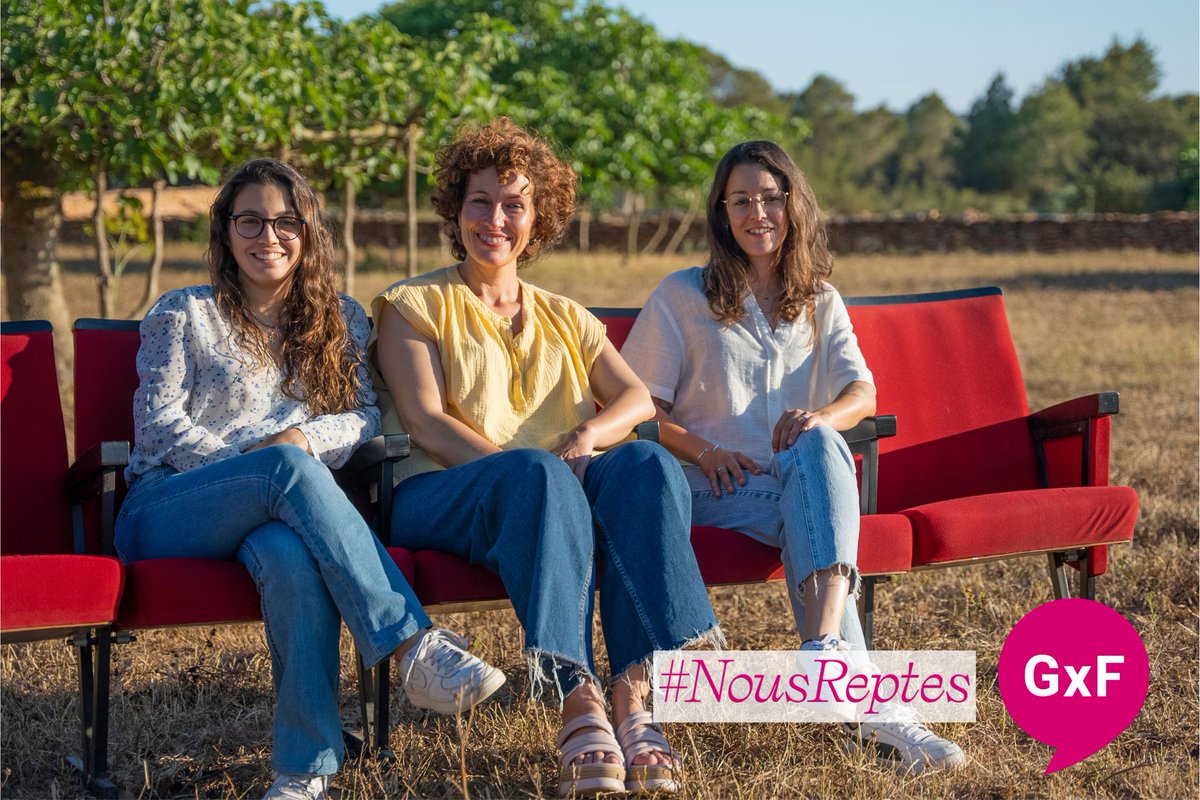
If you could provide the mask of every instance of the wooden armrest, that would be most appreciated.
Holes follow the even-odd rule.
[[[390,434],[381,436],[377,436],[360,446],[346,463],[335,471],[338,479],[343,485],[360,486],[369,484],[379,479],[378,467],[386,461],[394,463],[410,455],[410,438],[408,434]]]
[[[658,422],[654,421],[641,422],[635,427],[634,432],[638,440],[646,440],[656,442],[660,442],[660,426]]]
[[[68,470],[65,477],[66,486],[70,502],[80,503],[99,492],[102,487],[102,478],[106,470],[128,467],[130,451],[129,441],[105,441],[97,444],[78,457]]]
[[[1060,403],[1030,414],[1028,420],[1030,430],[1036,438],[1050,438],[1078,433],[1078,425],[1089,420],[1119,413],[1119,394],[1115,392],[1099,392]]]
[[[895,436],[897,431],[897,420],[895,415],[878,415],[865,418],[852,428],[840,433],[849,445]]]

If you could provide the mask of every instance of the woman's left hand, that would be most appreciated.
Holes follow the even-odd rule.
[[[811,412],[801,409],[792,409],[784,412],[776,423],[772,435],[772,452],[779,452],[791,446],[802,433],[820,425],[827,425],[831,423],[823,411],[815,411]]]
[[[244,452],[248,452],[269,446],[287,444],[295,445],[311,455],[312,451],[311,446],[307,438],[298,428],[288,428],[284,430],[267,437],[261,441],[247,448]]]
[[[580,425],[561,436],[559,442],[549,451],[569,465],[573,472],[582,484],[594,448],[595,438],[590,428]]]

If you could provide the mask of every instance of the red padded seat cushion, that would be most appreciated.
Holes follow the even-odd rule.
[[[900,512],[912,521],[914,529],[913,563],[918,566],[971,559],[1132,541],[1138,506],[1137,496],[1131,488],[1120,486],[1041,489],[982,495],[922,505]]]
[[[691,539],[701,573],[707,585],[751,582],[784,578],[784,570],[780,560],[780,550],[736,531],[706,526],[692,527]],[[910,570],[912,561],[912,533],[910,521],[899,515],[871,515],[861,519],[858,561],[860,572],[870,575],[903,573]]]
[[[481,566],[471,564],[455,555],[435,550],[417,550],[412,555],[417,577],[413,586],[421,602],[426,605],[506,599],[507,594],[500,577]]]
[[[387,547],[387,551],[401,571],[405,578],[411,586],[415,586],[415,567],[412,553],[405,548],[397,547]]]
[[[118,619],[119,627],[132,628],[177,626],[261,620],[259,595],[251,577],[243,565],[235,561],[189,558],[162,558],[126,563],[127,584]]]
[[[705,585],[753,582],[784,578],[779,550],[735,531],[712,527],[692,527],[691,540]],[[421,602],[429,605],[503,599],[508,596],[500,578],[482,566],[472,565],[457,556],[436,550],[421,550],[411,554],[417,573],[413,585]],[[899,515],[871,515],[862,519],[858,560],[860,571],[869,575],[902,573],[910,570],[912,562],[912,528],[908,519]],[[395,552],[401,548],[390,548],[389,552],[400,562]]]
[[[123,586],[123,573],[120,562],[111,556],[65,555],[16,555],[0,557],[0,628],[6,632],[78,625],[82,627],[111,623],[116,617]]]

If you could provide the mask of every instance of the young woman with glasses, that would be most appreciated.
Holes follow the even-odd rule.
[[[810,185],[785,151],[770,141],[749,141],[733,147],[718,163],[707,203],[708,264],[670,274],[649,297],[621,352],[654,396],[663,444],[683,462],[692,493],[692,524],[730,528],[780,549],[802,649],[832,653],[866,646],[853,601],[858,592],[858,497],[854,461],[839,431],[848,429],[875,412],[875,389],[841,297],[828,282],[833,262],[821,213]],[[873,740],[884,759],[909,772],[962,765],[962,750],[917,723],[907,708],[892,704],[872,722],[846,726],[856,747]]]
[[[115,544],[125,561],[175,557],[237,559],[247,567],[259,590],[276,691],[273,760],[275,776],[267,798],[319,798],[344,759],[338,701],[340,624],[344,619],[368,667],[396,655],[403,675],[420,674],[404,686],[413,704],[446,714],[487,698],[504,682],[503,674],[463,650],[466,642],[450,632],[433,630],[410,586],[329,473],[379,430],[379,415],[364,358],[369,322],[356,301],[337,294],[333,242],[312,188],[293,168],[275,160],[259,159],[243,164],[223,185],[211,209],[208,260],[211,284],[170,291],[157,301],[140,326],[139,385],[134,401],[136,440],[126,475],[130,488],[116,525]]]

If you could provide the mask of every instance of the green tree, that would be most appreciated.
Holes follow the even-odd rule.
[[[1088,57],[1064,64],[1059,79],[1082,109],[1089,115],[1090,163],[1080,188],[1096,211],[1141,211],[1161,207],[1177,207],[1185,201],[1186,192],[1179,182],[1179,153],[1197,129],[1194,99],[1155,97],[1161,75],[1152,47],[1140,36],[1127,46],[1115,39],[1101,58]]]
[[[961,123],[935,92],[916,101],[907,111],[905,117],[905,131],[898,144],[896,156],[896,185],[910,191],[917,190],[916,196],[929,197],[937,189],[953,181],[956,173],[953,152],[957,145]]]
[[[223,96],[230,76],[238,76],[239,60],[228,57],[227,43],[247,34],[247,1],[224,4],[196,1],[131,0],[115,15],[101,2],[49,2],[37,4],[13,0],[5,4],[3,120],[5,153],[47,165],[54,184],[45,186],[56,208],[63,191],[81,188],[91,191],[96,201],[93,220],[101,314],[113,314],[120,272],[109,251],[102,197],[110,184],[135,184],[144,180],[177,179],[182,175],[210,180],[218,175],[205,151],[229,149],[228,117],[243,118]],[[46,241],[49,257],[34,261],[31,269],[43,276],[52,271],[54,232],[47,228],[30,232]],[[7,268],[25,274],[27,265],[6,259]],[[157,235],[156,260],[161,258],[161,234]],[[11,210],[15,218],[26,213],[20,207]],[[220,107],[220,115],[206,114]]]
[[[984,96],[975,101],[966,118],[966,123],[956,155],[961,185],[982,192],[1006,191],[1015,184],[1016,158],[1014,132],[1016,112],[1013,106],[1013,92],[1001,74],[996,74]]]
[[[1088,133],[1091,123],[1091,115],[1081,107],[1062,81],[1050,80],[1022,101],[1015,124],[1016,159],[1015,187],[1027,196],[1034,207],[1054,212],[1089,210],[1094,206],[1089,191],[1081,182],[1087,166],[1092,145]]]

